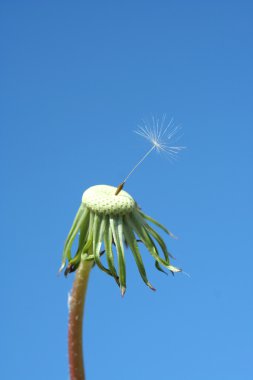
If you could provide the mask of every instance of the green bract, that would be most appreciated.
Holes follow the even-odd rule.
[[[135,259],[140,275],[147,286],[154,290],[152,286],[148,281],[145,269],[139,249],[138,243],[143,243],[155,260],[155,265],[158,270],[163,271],[162,267],[165,267],[173,273],[182,271],[170,264],[170,255],[163,239],[158,233],[148,222],[152,223],[164,230],[167,234],[172,235],[166,228],[156,221],[142,212],[132,197],[126,192],[122,190],[117,196],[115,193],[117,188],[105,185],[97,185],[86,190],[83,195],[81,205],[77,213],[70,231],[66,240],[64,248],[62,265],[61,269],[68,263],[65,274],[75,271],[78,267],[81,260],[93,260],[100,269],[114,278],[121,289],[123,295],[126,289],[126,279],[125,248],[129,247]],[[74,257],[71,250],[76,237],[79,233],[78,245]],[[106,268],[101,260],[101,255],[105,253],[107,264]],[[117,258],[117,270],[115,264],[113,251],[115,251]],[[163,254],[163,259],[160,255],[157,245],[158,244]]]

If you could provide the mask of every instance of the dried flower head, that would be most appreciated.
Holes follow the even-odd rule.
[[[104,185],[98,185],[89,188],[84,192],[81,205],[78,211],[64,246],[63,257],[61,271],[68,262],[65,274],[75,271],[78,267],[81,260],[93,260],[96,265],[103,271],[114,278],[121,290],[123,296],[126,289],[126,274],[125,249],[129,247],[135,259],[140,275],[147,286],[153,290],[155,290],[148,280],[139,247],[139,243],[143,243],[155,260],[155,265],[158,270],[163,271],[162,267],[166,268],[173,273],[182,271],[170,264],[170,255],[164,241],[158,232],[151,226],[149,222],[154,224],[170,235],[173,236],[165,227],[150,217],[143,213],[133,198],[126,192],[122,190],[119,195],[115,195],[115,187]],[[78,235],[78,245],[74,254],[72,251],[74,241]],[[104,252],[107,262],[107,267],[102,262],[101,257]],[[116,270],[115,260],[115,254],[117,258],[118,268]],[[160,256],[159,248],[162,253],[163,257]]]

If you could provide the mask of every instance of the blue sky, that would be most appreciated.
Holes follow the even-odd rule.
[[[166,277],[155,270],[147,252],[142,251],[151,283],[158,289],[154,294],[142,283],[130,253],[127,258],[127,274],[128,288],[124,300],[111,279],[96,268],[92,271],[86,307],[85,328],[85,354],[87,379],[125,379],[224,380],[248,380],[253,378],[252,349],[253,330],[252,281],[252,164],[253,160],[252,147],[252,70],[253,64],[252,41],[252,1],[106,1],[0,1],[0,81],[1,179],[2,284],[1,341],[2,379],[67,379],[67,297],[74,277],[57,276],[64,241],[80,203],[82,191],[95,184],[117,185],[150,146],[133,132],[141,121],[165,113],[183,126],[182,143],[188,147],[174,165],[162,156],[154,153],[129,180],[125,189],[132,195],[146,212],[170,228],[180,238],[175,241],[168,240],[168,246],[190,278],[182,274]]]

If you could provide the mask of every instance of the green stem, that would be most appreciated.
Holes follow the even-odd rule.
[[[69,311],[68,334],[68,342],[69,364],[70,380],[85,380],[85,373],[83,361],[82,336],[83,322],[83,318],[85,299],[90,271],[93,265],[93,261],[87,261],[81,260],[80,264],[76,273],[76,277],[73,286],[69,303]]]

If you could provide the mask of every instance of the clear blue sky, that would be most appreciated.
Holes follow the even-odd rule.
[[[183,143],[188,146],[175,165],[156,153],[129,179],[126,189],[138,202],[144,210],[170,228],[180,239],[167,242],[177,259],[176,263],[192,276],[165,276],[156,271],[146,251],[142,250],[150,280],[158,290],[152,293],[142,282],[131,257],[127,257],[127,274],[128,288],[124,300],[111,278],[95,268],[92,272],[88,294],[85,324],[85,354],[88,379],[231,380],[249,380],[253,378],[252,233],[252,198],[253,182],[252,169],[253,111],[252,69],[253,65],[252,26],[253,5],[251,1],[33,1],[0,1],[0,50],[1,206],[1,282],[2,294],[0,362],[2,380],[68,379],[67,352],[67,296],[74,278],[57,277],[63,244],[85,189],[96,184],[117,185],[148,147],[147,143],[132,132],[142,119],[166,113],[184,126]]]

